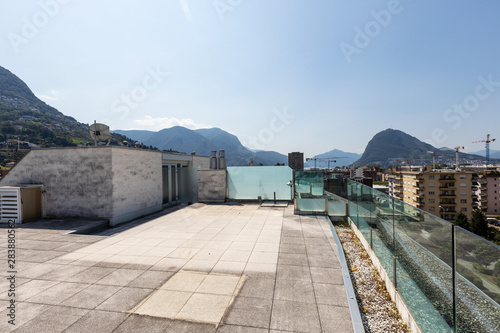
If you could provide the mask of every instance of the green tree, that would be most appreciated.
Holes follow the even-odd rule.
[[[470,227],[469,222],[467,216],[462,212],[458,212],[460,213],[456,214],[455,219],[454,221],[455,225],[459,226],[467,230],[470,230]]]
[[[486,216],[485,215],[481,210],[477,209],[473,211],[472,217],[470,225],[470,231],[471,231],[476,234],[483,237],[487,237],[489,228]]]
[[[473,253],[474,256],[477,262],[486,267],[487,267],[492,263],[498,259],[498,257],[493,245],[487,244],[488,243],[484,241],[477,245],[477,246],[472,253]]]

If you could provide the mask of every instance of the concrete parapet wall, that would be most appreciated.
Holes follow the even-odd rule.
[[[224,202],[226,198],[226,185],[227,179],[226,174],[226,170],[198,170],[198,202]]]

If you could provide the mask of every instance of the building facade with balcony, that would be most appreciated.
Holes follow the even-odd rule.
[[[419,171],[403,171],[398,175],[389,178],[389,194],[394,197],[403,201],[413,206],[450,221],[454,221],[456,213],[460,212],[464,213],[468,218],[472,218],[472,212],[476,207],[477,203],[476,190],[476,178],[472,172],[445,169],[447,170]]]

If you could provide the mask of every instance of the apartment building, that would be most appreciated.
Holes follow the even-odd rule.
[[[477,208],[483,210],[487,215],[492,216],[496,216],[500,215],[500,174],[496,173],[490,173],[478,177],[477,187],[475,193],[477,198],[476,202]]]
[[[399,174],[389,178],[389,194],[413,206],[450,221],[454,220],[455,216],[458,212],[462,212],[470,218],[475,207],[476,198],[475,187],[477,178],[473,172],[454,170],[441,170],[421,171],[403,171]]]

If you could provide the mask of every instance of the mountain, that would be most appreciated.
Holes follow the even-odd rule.
[[[328,167],[328,160],[332,160],[329,165],[332,168],[336,166],[342,167],[343,166],[348,166],[352,164],[360,158],[362,154],[351,153],[336,149],[331,150],[331,151],[321,154],[314,156],[319,159],[324,159],[322,160],[317,160],[316,165],[317,167],[326,168]],[[315,162],[312,160],[305,162],[304,167],[315,167]]]
[[[392,129],[387,129],[376,134],[369,142],[363,154],[359,160],[354,163],[355,166],[361,166],[377,164],[385,166],[397,164],[402,164],[401,162],[409,161],[409,163],[415,164],[432,163],[432,155],[428,152],[437,151],[436,157],[438,162],[454,163],[455,159],[455,151],[451,149],[438,149],[429,144],[423,142],[416,138],[401,131]],[[460,153],[460,158],[470,160],[484,160],[484,158],[478,155]]]
[[[498,150],[494,150],[490,149],[490,158],[500,158],[500,151]],[[473,154],[479,155],[485,157],[486,155],[486,150],[484,149],[479,151],[473,152],[470,153]]]
[[[73,118],[65,115],[36,97],[25,82],[8,70],[0,66],[0,147],[3,151],[0,155],[0,167],[9,161],[17,162],[30,147],[59,147],[74,146],[92,141],[88,131],[88,124],[80,123]],[[117,144],[129,138],[114,133],[111,143]],[[20,143],[21,152],[17,152],[18,139]]]
[[[232,166],[248,165],[251,158],[254,160],[254,164],[273,165],[277,163],[283,163],[287,164],[288,160],[287,156],[273,151],[252,151],[242,145],[236,136],[218,128],[191,130],[180,126],[177,126],[161,130],[157,132],[130,130],[117,130],[113,132],[131,137],[132,139],[143,143],[149,146],[154,146],[162,150],[173,150],[187,153],[196,152],[197,155],[210,156],[210,152],[214,150],[225,150],[227,165]]]

